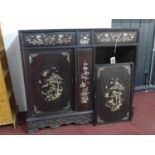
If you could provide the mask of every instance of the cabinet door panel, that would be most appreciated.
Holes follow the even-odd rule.
[[[40,114],[48,112],[56,112],[60,111],[71,110],[72,108],[72,94],[72,71],[71,67],[72,57],[72,51],[70,50],[54,50],[50,51],[47,51],[28,53],[25,54],[27,62],[27,65],[29,65],[28,70],[29,81],[25,82],[30,86],[27,87],[30,100],[30,106],[29,106],[32,114],[37,115],[35,114]]]
[[[104,65],[99,65],[96,69],[97,80],[96,85],[96,105],[95,103],[96,111],[96,122],[98,123],[102,123],[115,121],[124,120],[129,120],[131,115],[131,111],[132,93],[132,84],[133,68],[132,64],[126,63],[122,63],[124,64]]]

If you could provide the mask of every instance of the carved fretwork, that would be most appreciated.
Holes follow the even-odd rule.
[[[40,129],[47,127],[53,128],[57,128],[64,124],[69,124],[73,123],[78,124],[88,124],[88,123],[93,121],[93,114],[91,113],[85,113],[87,114],[71,115],[61,116],[53,118],[35,121],[27,121],[28,129],[29,133],[32,134]]]

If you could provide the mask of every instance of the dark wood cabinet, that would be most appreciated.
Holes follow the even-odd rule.
[[[93,121],[95,117],[94,113],[95,103],[96,105],[95,93],[99,94],[102,90],[97,91],[94,89],[98,84],[95,75],[95,70],[96,66],[110,63],[110,58],[114,56],[116,57],[116,62],[119,63],[131,62],[135,65],[136,61],[136,54],[138,42],[138,30],[134,29],[70,29],[65,30],[25,30],[19,31],[19,35],[21,50],[24,74],[27,100],[28,112],[27,123],[29,132],[33,132],[41,128],[48,126],[52,128],[58,127],[63,124],[77,123],[78,124],[85,124]],[[104,87],[106,82],[103,82],[100,87]],[[109,72],[109,77],[113,73]],[[103,76],[107,74],[106,71]],[[128,96],[124,99],[127,100]],[[127,106],[129,105],[127,101]]]

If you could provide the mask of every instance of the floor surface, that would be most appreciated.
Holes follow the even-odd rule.
[[[42,129],[36,132],[35,134],[38,135],[148,135],[155,134],[155,92],[147,92],[149,93],[143,92],[139,92],[134,94],[134,103],[133,101],[134,109],[134,113],[133,118],[131,122],[123,122],[107,124],[100,125],[94,126],[92,124],[82,125],[78,125],[74,124],[70,125],[65,125],[55,129],[48,128]],[[26,124],[21,124],[17,126],[17,129],[14,129],[12,125],[2,126],[0,128],[0,135],[24,135],[28,134]]]

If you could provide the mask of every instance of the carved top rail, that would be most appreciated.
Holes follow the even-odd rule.
[[[65,30],[59,29],[61,30],[25,30],[19,31],[19,34],[22,41],[22,48],[29,48],[48,47],[58,47],[65,46],[63,47],[74,46],[98,46],[113,45],[117,42],[118,46],[120,44],[136,44],[138,41],[138,30],[134,29],[69,29]]]

